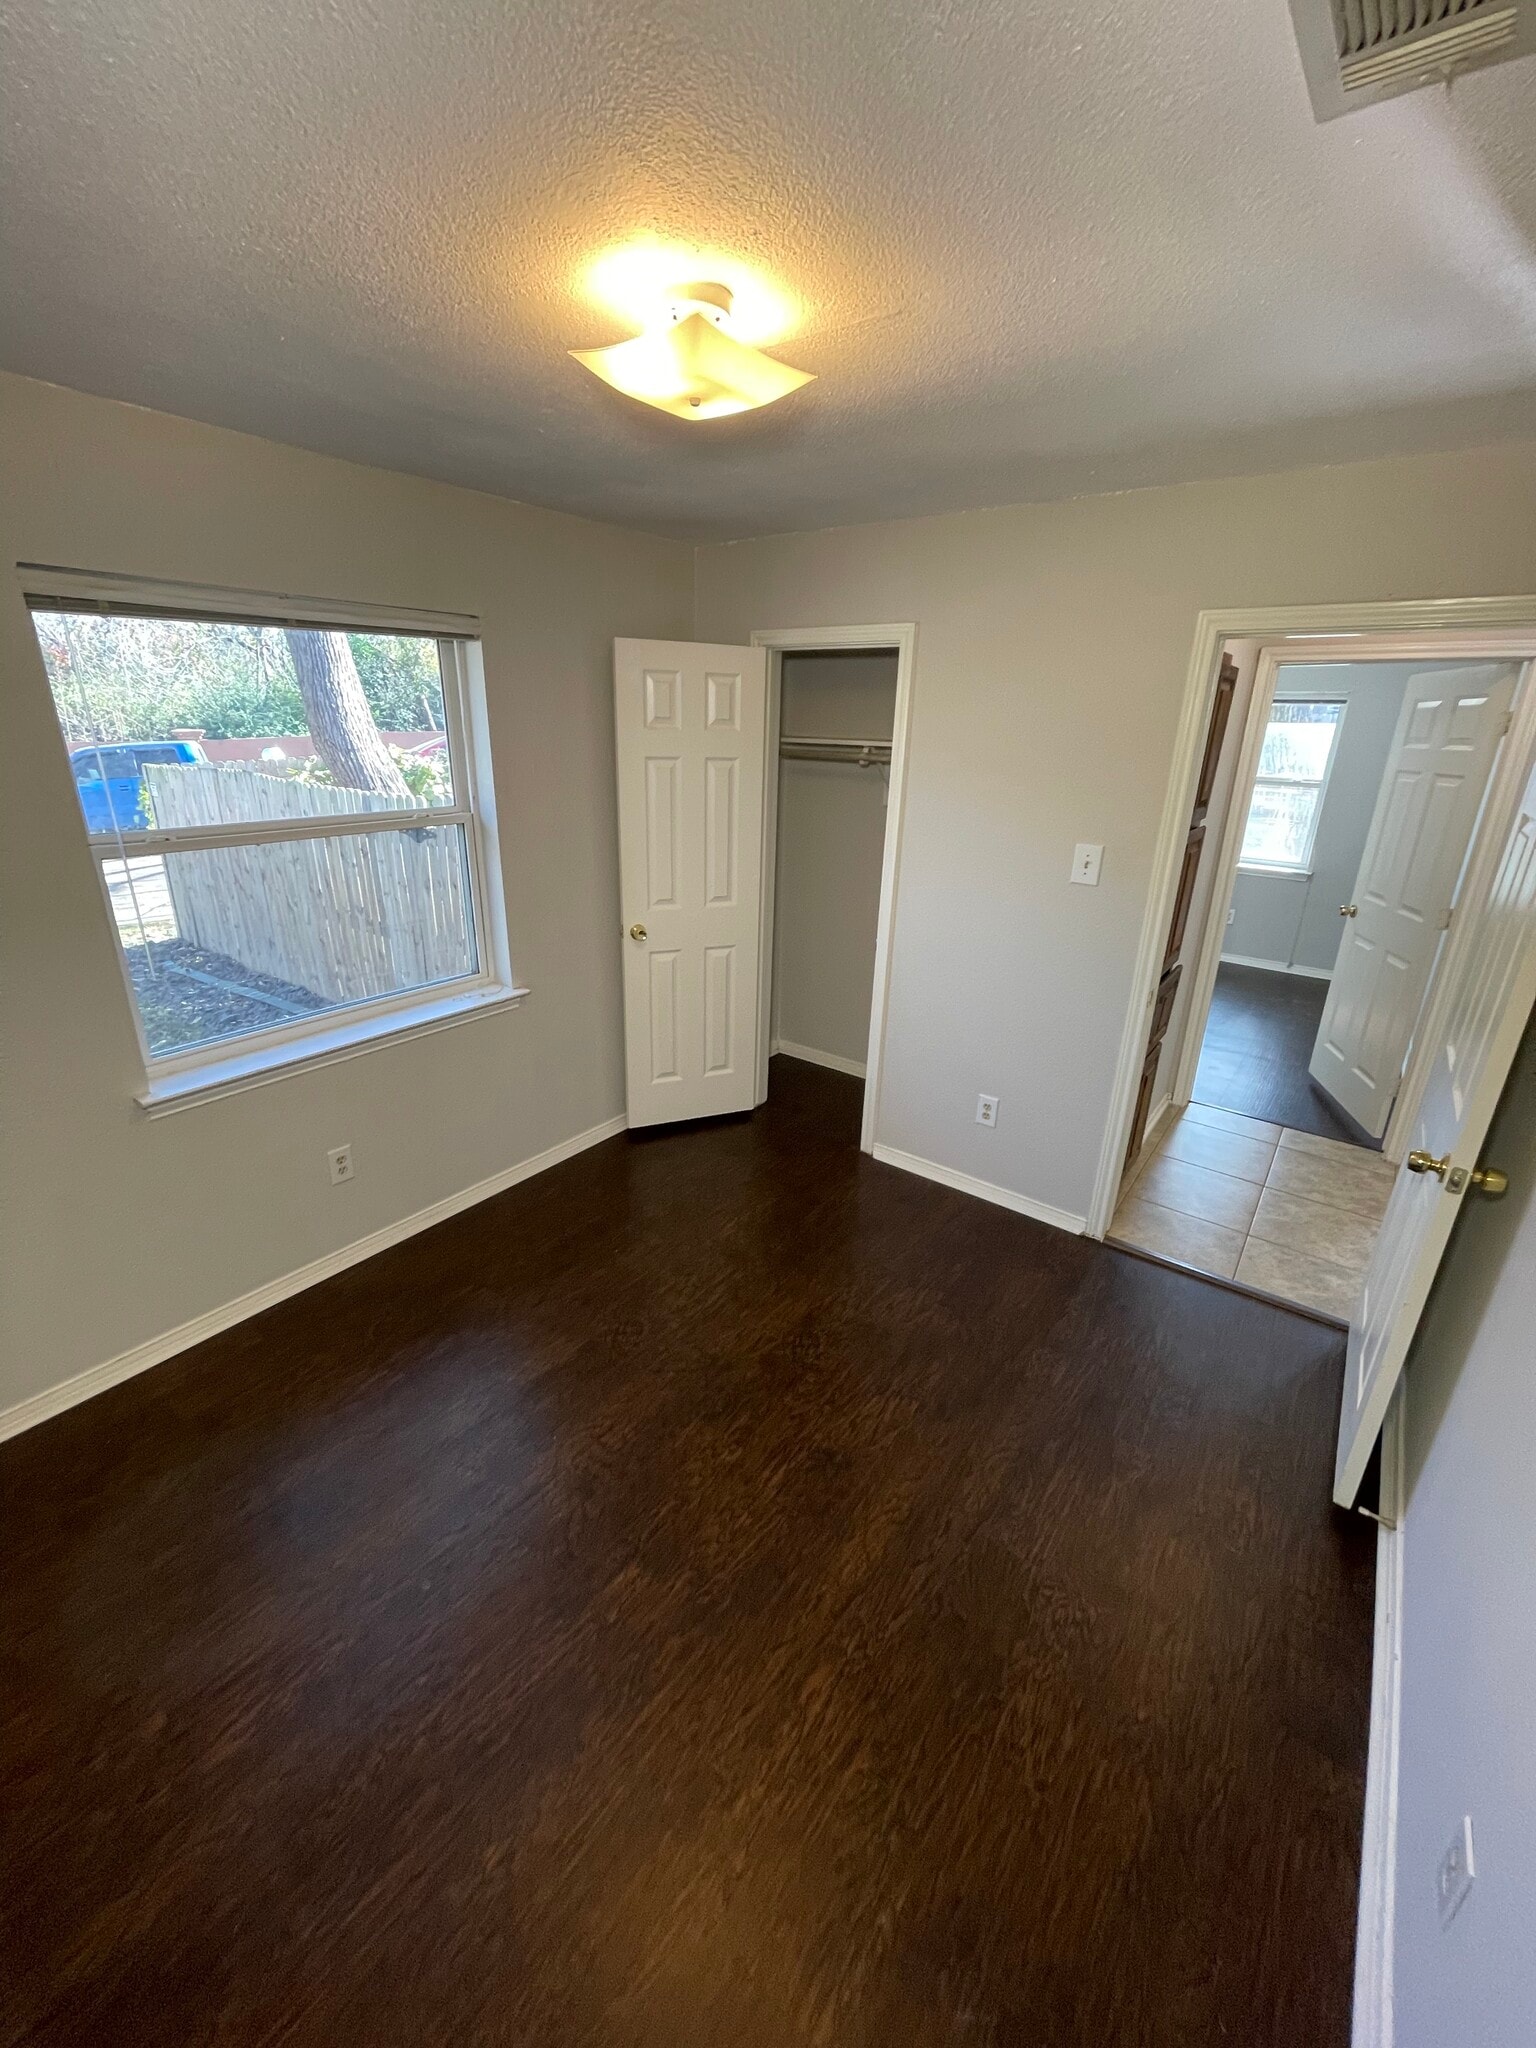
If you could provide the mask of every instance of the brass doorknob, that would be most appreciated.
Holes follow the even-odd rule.
[[[1489,1199],[1497,1199],[1507,1192],[1510,1178],[1505,1171],[1495,1168],[1473,1169],[1469,1177],[1471,1185]]]
[[[1414,1150],[1409,1153],[1405,1163],[1409,1171],[1419,1174],[1430,1174],[1443,1181],[1451,1163],[1450,1153],[1438,1158],[1426,1151]]]
[[[1357,915],[1358,905],[1352,904],[1340,905],[1340,915],[1345,917],[1352,918]]]
[[[646,926],[637,922],[629,927],[629,935],[632,940],[639,941],[644,941],[647,936]]]

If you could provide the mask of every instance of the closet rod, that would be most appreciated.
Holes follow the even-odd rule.
[[[891,743],[887,740],[786,735],[780,739],[780,754],[790,758],[852,763],[859,766],[886,765],[891,761]]]

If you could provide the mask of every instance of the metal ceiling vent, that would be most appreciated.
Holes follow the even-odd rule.
[[[1322,121],[1428,84],[1442,83],[1460,71],[1536,51],[1536,0],[1289,0],[1316,119]]]

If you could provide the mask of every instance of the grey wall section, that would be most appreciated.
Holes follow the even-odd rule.
[[[1536,1894],[1536,1606],[1536,1513],[1530,1476],[1536,1414],[1532,1332],[1536,1327],[1536,1032],[1530,1029],[1486,1146],[1486,1158],[1511,1172],[1511,1191],[1501,1203],[1467,1199],[1406,1372],[1406,1501],[1401,1523],[1404,1573],[1396,1880],[1395,2020],[1397,2048],[1437,2048],[1452,2041],[1487,2048],[1526,2048],[1536,2033],[1536,1947],[1530,1932]],[[1441,1932],[1434,1900],[1439,1859],[1465,1813],[1472,1815],[1478,1874],[1473,1892],[1448,1930]]]
[[[879,1131],[880,1141],[1075,1215],[1087,1212],[1132,990],[1130,982],[1197,615],[1204,608],[1501,594],[1530,588],[1536,559],[1536,446],[1510,446],[708,546],[698,551],[696,628],[702,637],[740,641],[754,629],[895,619],[917,623],[907,806]],[[1105,842],[1103,881],[1096,890],[1068,883],[1073,844]],[[1001,1096],[996,1129],[973,1123],[979,1091]]]
[[[3,557],[168,579],[475,613],[481,617],[513,963],[533,992],[524,1006],[151,1122],[133,1106],[142,1078],[130,1011],[38,651],[13,568],[0,595],[5,732],[0,761],[0,938],[3,942],[0,1191],[5,1207],[0,1410],[592,1127],[623,1109],[610,640],[616,633],[679,637],[690,632],[692,549],[8,377],[0,379]],[[324,1151],[346,1140],[355,1147],[356,1180],[332,1189]]]
[[[784,761],[780,769],[774,941],[774,1028],[776,1039],[862,1064],[867,1051],[887,807],[885,772],[837,763]],[[827,651],[784,656],[781,731],[803,735],[891,739],[896,683],[896,653]]]
[[[1315,844],[1310,877],[1301,879],[1239,871],[1233,895],[1234,918],[1225,935],[1224,953],[1331,973],[1338,950],[1340,930],[1339,905],[1351,899],[1409,675],[1425,672],[1425,663],[1384,663],[1286,665],[1280,670],[1276,695],[1336,696],[1347,703]]]

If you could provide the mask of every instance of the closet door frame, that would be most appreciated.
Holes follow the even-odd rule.
[[[888,803],[883,853],[860,1149],[873,1153],[877,1131],[891,970],[891,936],[900,875],[916,632],[915,623],[755,629],[749,643],[769,650],[767,745],[765,750],[762,866],[763,884],[759,1005],[757,1102],[767,1099],[773,996],[774,895],[779,783],[779,744],[783,654],[836,649],[895,652],[897,664]]]

